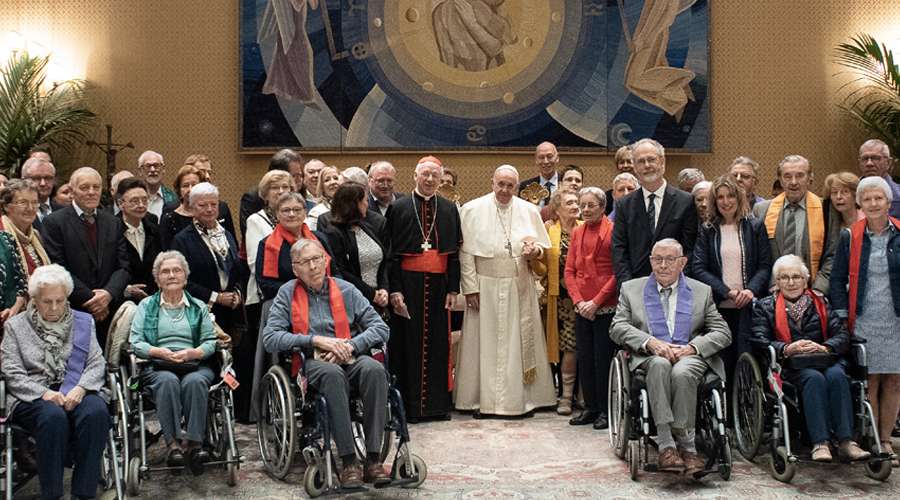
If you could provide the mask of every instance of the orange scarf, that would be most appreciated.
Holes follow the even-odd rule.
[[[294,289],[291,307],[291,319],[293,335],[308,335],[309,327],[309,308],[308,295],[302,282],[298,278]],[[329,299],[336,338],[343,339],[350,339],[349,322],[342,294],[334,278],[327,278],[329,290]],[[292,356],[292,376],[295,377],[299,371],[301,362],[299,354],[295,352]]]
[[[824,248],[825,240],[825,230],[823,209],[821,199],[809,191],[806,197],[806,212],[807,216],[806,227],[809,241],[810,269],[812,280],[816,278]],[[785,202],[785,195],[782,193],[773,199],[765,215],[764,220],[769,240],[775,238],[778,221]]]
[[[776,338],[786,345],[793,342],[789,327],[783,293],[777,291],[775,309],[775,330]],[[808,289],[804,293],[810,296],[814,305],[819,318],[823,337],[823,341],[828,339],[827,327],[828,318],[825,306],[824,300]]]
[[[298,238],[284,228],[281,224],[277,224],[271,234],[267,237],[264,249],[263,277],[277,279],[279,275],[278,267],[280,250],[285,241],[291,246],[296,242]],[[300,237],[316,241],[319,241],[305,223],[301,226]],[[326,253],[326,272],[330,277],[330,258]]]
[[[851,236],[849,262],[849,301],[848,328],[851,335],[853,334],[857,312],[859,274],[863,240],[867,222],[865,218],[854,223],[851,227]],[[900,229],[900,220],[889,216],[890,222],[898,229]]]

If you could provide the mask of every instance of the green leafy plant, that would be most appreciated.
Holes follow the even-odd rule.
[[[8,175],[13,174],[26,158],[30,149],[37,145],[46,144],[56,153],[68,150],[77,144],[82,144],[96,115],[89,109],[85,91],[86,82],[82,80],[69,80],[46,86],[46,71],[50,56],[42,57],[31,56],[24,52],[11,54],[5,67],[0,70],[0,170]]]
[[[848,69],[842,73],[851,73],[854,77],[839,88],[842,101],[841,108],[847,111],[869,133],[885,142],[895,157],[900,151],[900,70],[895,62],[893,54],[886,45],[880,43],[869,34],[857,34],[847,43],[841,43],[835,48],[836,63]]]

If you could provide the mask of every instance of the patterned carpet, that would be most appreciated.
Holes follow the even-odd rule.
[[[387,489],[349,495],[345,498],[374,499],[414,498],[458,499],[668,498],[672,496],[699,498],[791,498],[805,496],[828,498],[900,498],[900,476],[893,477],[884,484],[867,478],[860,466],[802,465],[792,484],[781,484],[770,477],[766,458],[758,459],[758,464],[736,461],[731,481],[725,482],[714,476],[698,482],[667,474],[643,474],[636,483],[629,479],[625,463],[617,458],[609,448],[607,434],[590,428],[568,426],[565,419],[548,411],[523,420],[474,420],[469,415],[454,414],[452,421],[419,424],[411,427],[413,452],[425,459],[429,471],[427,481],[417,490]],[[231,488],[224,483],[224,470],[210,470],[200,477],[159,475],[144,483],[140,498],[156,500],[242,498],[260,500],[305,498],[300,472],[291,474],[286,482],[276,481],[267,476],[259,462],[255,426],[239,426],[239,444],[247,462],[241,470],[239,486]],[[37,499],[35,487],[16,498]],[[162,459],[158,445],[152,455]],[[115,498],[108,491],[102,498]]]

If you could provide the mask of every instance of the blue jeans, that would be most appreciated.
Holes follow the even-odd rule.
[[[823,370],[809,368],[798,370],[785,370],[785,379],[796,386],[800,391],[808,434],[813,444],[827,442],[832,434],[840,441],[852,439],[853,426],[852,421],[853,417],[852,400],[848,378],[842,362],[838,362]]]
[[[54,403],[40,399],[30,402],[19,402],[12,416],[13,423],[23,428],[33,436],[37,445],[38,474],[42,499],[59,499],[63,494],[63,480],[64,468],[70,460],[74,459],[74,469],[71,484],[71,492],[73,496],[92,498],[96,496],[96,490],[99,482],[102,454],[107,442],[110,420],[108,408],[103,399],[95,394],[86,394],[79,405],[69,412]]]

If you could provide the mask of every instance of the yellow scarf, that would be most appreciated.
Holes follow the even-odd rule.
[[[806,210],[807,218],[806,225],[809,242],[810,264],[811,278],[816,279],[824,247],[825,237],[824,215],[821,199],[809,191],[806,197]],[[769,206],[764,219],[769,240],[775,238],[777,225],[785,200],[785,195],[782,193],[774,198]]]
[[[543,262],[547,276],[547,288],[546,323],[545,327],[548,358],[549,363],[559,363],[559,343],[558,320],[557,299],[559,295],[560,280],[559,263],[561,252],[562,229],[559,221],[547,227],[551,245],[544,253]],[[579,220],[573,228],[577,227],[584,222]]]

